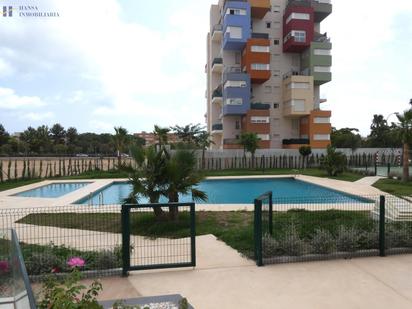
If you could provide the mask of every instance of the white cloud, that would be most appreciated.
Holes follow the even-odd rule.
[[[20,117],[23,119],[32,121],[36,121],[36,122],[54,118],[54,113],[52,112],[43,112],[45,113],[37,112],[31,112],[29,113],[24,114]]]
[[[93,120],[89,122],[89,128],[95,131],[102,132],[111,132],[113,131],[114,125],[110,123],[96,120]]]
[[[0,109],[13,110],[30,108],[37,107],[45,106],[47,104],[38,97],[36,96],[21,96],[17,95],[13,89],[7,88],[0,88]]]

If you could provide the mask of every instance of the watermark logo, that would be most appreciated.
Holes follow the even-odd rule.
[[[3,6],[3,12],[2,16],[5,17],[12,17],[13,15],[13,7],[11,6]]]

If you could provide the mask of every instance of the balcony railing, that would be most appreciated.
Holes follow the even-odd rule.
[[[284,139],[283,141],[283,145],[305,145],[310,144],[310,140],[308,139]]]
[[[223,144],[226,145],[239,145],[239,140],[234,138],[229,138],[231,139],[224,139]]]
[[[219,24],[215,25],[214,25],[213,29],[212,34],[216,31],[223,31],[223,25]]]
[[[269,110],[270,108],[270,104],[260,103],[251,103],[251,109],[256,110]]]
[[[222,89],[220,88],[216,89],[215,89],[212,94],[212,99],[214,98],[218,98],[223,96]]]
[[[269,34],[265,33],[252,33],[251,37],[257,39],[269,39]]]
[[[315,42],[319,42],[323,43],[325,42],[330,43],[330,39],[327,35],[327,33],[322,34],[320,33],[315,33],[313,41]]]
[[[212,127],[212,131],[222,131],[223,129],[223,124],[214,124]]]
[[[290,72],[284,74],[283,76],[283,80],[285,80],[293,76],[310,76],[310,72],[309,71],[305,69],[306,70],[300,71],[295,70],[289,71]]]
[[[223,64],[223,59],[221,58],[214,58],[213,62],[212,63],[212,67],[216,64]]]

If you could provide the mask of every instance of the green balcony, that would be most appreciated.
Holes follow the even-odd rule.
[[[332,81],[332,73],[330,72],[332,64],[332,55],[331,53],[332,45],[329,40],[329,39],[324,36],[315,37],[316,42],[312,42],[310,48],[305,51],[302,55],[301,61],[304,74],[305,75],[313,76],[315,85],[321,85],[328,82]]]

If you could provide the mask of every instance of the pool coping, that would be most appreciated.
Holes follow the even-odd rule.
[[[126,178],[118,178],[116,179],[92,179],[70,180],[47,180],[37,183],[1,192],[0,193],[0,210],[5,209],[25,208],[36,207],[65,207],[70,206],[79,207],[84,206],[91,207],[87,205],[72,204],[86,197],[91,193],[101,190],[115,182],[126,182],[130,180]],[[363,185],[358,183],[310,176],[298,175],[255,175],[253,176],[234,176],[212,177],[206,177],[206,180],[243,179],[264,179],[289,178],[300,180],[345,194],[359,197],[363,197],[383,195],[389,195],[369,185]],[[58,198],[41,198],[23,197],[13,196],[16,194],[41,187],[53,183],[80,183],[89,183],[89,184],[77,190]],[[253,210],[253,204],[197,204],[196,209],[202,211],[249,211]],[[278,205],[290,206],[298,204],[279,204]],[[311,204],[314,205],[322,205],[320,204]],[[326,206],[330,204],[322,204]]]

